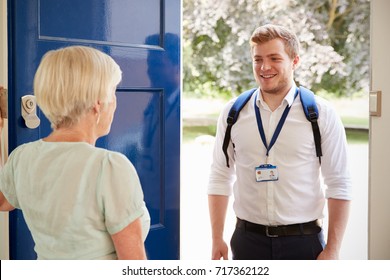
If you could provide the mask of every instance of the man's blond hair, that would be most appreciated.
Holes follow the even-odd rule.
[[[265,43],[274,39],[280,39],[284,42],[285,49],[290,58],[293,59],[298,55],[299,55],[300,47],[299,41],[296,35],[292,32],[286,28],[282,26],[271,24],[267,24],[257,28],[252,34],[250,41],[251,51],[255,45],[259,45]]]

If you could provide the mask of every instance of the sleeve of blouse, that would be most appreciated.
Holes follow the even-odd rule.
[[[143,193],[138,175],[134,167],[128,159],[121,154],[110,152],[103,164],[102,168],[100,184],[101,203],[107,229],[111,235],[120,231],[137,219],[144,215],[148,215],[144,201]]]
[[[16,150],[9,156],[7,163],[2,167],[4,168],[0,168],[0,190],[3,194],[4,196],[11,205],[16,208],[20,208],[18,200],[14,182],[14,178],[13,165],[14,157]]]

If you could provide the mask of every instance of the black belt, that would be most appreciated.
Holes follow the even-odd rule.
[[[274,226],[267,226],[253,223],[237,218],[236,227],[244,230],[264,235],[268,237],[294,236],[301,235],[305,235],[318,234],[321,230],[321,221],[317,220],[305,223],[297,224],[286,225]]]

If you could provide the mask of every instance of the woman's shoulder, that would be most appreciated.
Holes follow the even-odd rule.
[[[120,152],[98,147],[91,146],[87,148],[84,152],[88,154],[91,158],[95,158],[95,162],[102,162],[103,166],[110,166],[115,168],[119,167],[128,169],[129,167],[134,170],[134,167],[130,160],[129,161],[128,157],[121,153]]]
[[[101,161],[105,161],[115,165],[119,164],[122,165],[128,165],[132,166],[132,164],[128,158],[123,154],[119,152],[110,150],[103,148],[94,146],[86,143],[78,142],[47,142],[41,139],[39,140],[23,144],[15,148],[12,152],[10,157],[18,158],[27,155],[31,156],[35,154],[42,156],[46,156],[55,155],[56,158],[60,157],[60,155],[73,156],[77,157],[86,161],[91,161],[89,160],[94,159],[95,163]]]
[[[105,158],[111,166],[112,165],[118,165],[128,168],[134,169],[134,167],[132,163],[129,159],[128,157],[121,153],[116,151],[106,150],[105,153]]]
[[[27,151],[30,153],[30,151],[32,151],[36,150],[36,147],[40,145],[40,140],[36,140],[38,141],[27,142],[29,143],[24,143],[18,146],[13,150],[11,151],[10,156],[11,157],[15,157],[19,156],[23,154]]]

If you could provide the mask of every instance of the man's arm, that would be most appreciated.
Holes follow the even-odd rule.
[[[228,196],[220,195],[208,195],[209,207],[210,219],[212,231],[212,260],[219,260],[222,258],[227,261],[228,258],[228,247],[226,243],[223,239],[224,226],[227,210],[229,198]]]
[[[339,259],[339,253],[341,246],[342,240],[344,235],[348,220],[349,215],[350,201],[346,200],[328,198],[328,212],[329,218],[328,233],[327,244],[325,248],[318,257],[319,260],[332,260]]]

